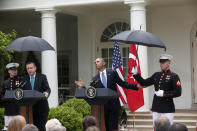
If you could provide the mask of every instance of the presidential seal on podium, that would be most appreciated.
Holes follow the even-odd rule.
[[[15,90],[14,91],[14,97],[16,100],[20,100],[24,97],[24,93],[22,89],[18,88]]]
[[[91,86],[90,85],[87,89],[86,87],[85,94],[86,92],[86,97],[90,98],[91,99],[96,97],[96,88]]]

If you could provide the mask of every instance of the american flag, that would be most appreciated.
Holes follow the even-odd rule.
[[[112,69],[116,71],[121,79],[124,81],[124,74],[122,64],[120,52],[120,50],[119,46],[117,42],[115,42],[114,45],[113,55],[112,62]],[[126,90],[117,84],[117,90],[120,94],[120,98],[119,98],[121,106],[122,106],[122,105],[127,103],[126,92]]]

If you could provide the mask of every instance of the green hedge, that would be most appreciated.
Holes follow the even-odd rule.
[[[0,108],[0,129],[3,129],[4,125],[4,108]]]
[[[83,117],[91,114],[90,113],[91,108],[89,104],[84,100],[82,99],[73,98],[66,101],[66,102],[62,104],[62,106],[67,107],[73,107],[74,108],[76,112],[80,113],[84,116]]]
[[[55,108],[51,108],[49,114],[48,119],[56,118],[57,119],[62,123],[62,125],[66,127],[67,129],[67,131],[81,131],[82,129],[82,120],[84,116],[89,115],[90,115],[90,105],[82,99],[79,99],[73,98],[68,100],[63,104],[62,105]]]

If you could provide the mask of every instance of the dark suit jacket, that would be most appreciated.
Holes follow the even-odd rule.
[[[46,76],[46,75],[38,73],[36,73],[34,86],[34,90],[36,90],[42,93],[44,92],[48,92],[49,96],[51,91],[51,90],[48,83]],[[40,100],[36,102],[33,106],[33,111],[39,113],[47,113],[49,112],[49,108],[47,99],[43,100]],[[23,89],[26,90],[32,90],[30,82],[30,78],[29,75],[26,75],[23,79],[23,81],[27,82],[24,87]]]
[[[135,84],[131,84],[124,81],[122,81],[116,71],[112,70],[106,70],[107,76],[107,88],[109,88],[115,91],[117,91],[116,86],[116,84],[118,84],[124,88],[129,89],[138,90],[137,85]],[[97,88],[105,88],[101,81],[99,73],[94,77],[93,76],[92,83],[91,81],[90,85]]]
[[[131,84],[124,81],[122,81],[116,71],[112,70],[106,70],[107,76],[107,88],[109,88],[115,91],[117,91],[116,84],[118,84],[124,88],[129,89],[138,90],[137,85],[135,84]],[[101,81],[99,73],[94,77],[93,76],[92,83],[91,81],[90,86],[92,86],[96,88],[105,88]],[[107,103],[113,103],[113,104],[116,108],[117,104],[120,105],[119,99],[116,98],[111,100]]]

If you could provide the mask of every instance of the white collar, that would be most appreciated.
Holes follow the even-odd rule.
[[[102,71],[103,72],[99,71],[100,73],[104,72],[105,75],[106,73],[106,68]]]
[[[36,71],[33,76],[35,79],[36,73]],[[32,76],[29,75],[30,79]]]

